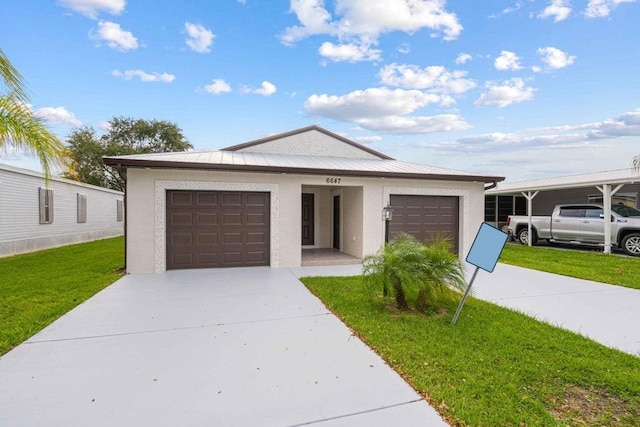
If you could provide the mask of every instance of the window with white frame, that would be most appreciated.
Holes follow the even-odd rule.
[[[117,200],[117,221],[119,222],[123,221],[124,213],[124,205],[122,200]]]
[[[40,224],[49,224],[53,222],[53,189],[39,188],[39,220]]]
[[[77,193],[77,222],[80,223],[86,223],[87,221],[87,200],[86,195],[79,193]]]
[[[617,193],[611,197],[611,205],[620,204],[635,208],[638,206],[637,203],[638,196],[637,193]],[[588,195],[588,202],[591,203],[603,204],[603,195],[601,194]]]

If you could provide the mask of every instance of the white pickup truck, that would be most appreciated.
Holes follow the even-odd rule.
[[[587,204],[581,205],[574,204],[556,206],[551,216],[532,216],[532,231],[531,241],[533,245],[540,239],[545,239],[549,242],[557,243],[596,246],[604,244],[604,208],[600,205]],[[632,256],[640,256],[640,211],[624,205],[611,205],[611,244]],[[507,220],[507,227],[510,234],[522,244],[528,244],[529,237],[528,228],[528,216],[509,216]]]

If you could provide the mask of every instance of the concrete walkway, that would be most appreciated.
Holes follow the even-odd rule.
[[[633,289],[563,276],[499,263],[492,274],[480,269],[472,288],[474,297],[521,312],[544,322],[584,335],[606,346],[617,349],[636,356],[640,356],[640,290]],[[361,274],[361,266],[336,266],[331,268],[325,267],[305,267],[291,270],[300,277],[317,275],[322,276],[340,275],[345,276]],[[465,313],[464,308],[457,322],[465,322]],[[475,267],[468,265],[467,275],[469,279]]]
[[[288,269],[250,268],[244,269],[192,270],[168,272],[163,274],[126,276],[67,314],[17,348],[0,358],[0,426],[289,426],[314,424],[330,426],[437,426],[446,424],[428,404],[372,351],[359,340],[298,281],[294,272]]]
[[[493,273],[480,270],[473,286],[475,297],[505,307],[516,310],[540,320],[583,335],[609,347],[618,349],[633,355],[640,356],[640,290],[567,277],[499,263]],[[464,322],[464,309],[459,320]]]

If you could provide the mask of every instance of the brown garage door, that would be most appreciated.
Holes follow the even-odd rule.
[[[439,235],[447,239],[452,243],[453,251],[458,254],[459,226],[459,198],[447,196],[398,195],[397,195],[391,195],[390,204],[393,209],[393,217],[389,229],[390,239],[402,232],[410,234],[420,241],[431,242]]]
[[[167,191],[167,240],[166,244],[167,262],[167,269],[205,268],[220,267],[255,266],[269,265],[270,257],[270,194],[262,192],[181,191]]]

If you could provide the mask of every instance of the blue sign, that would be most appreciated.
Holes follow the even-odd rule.
[[[508,238],[508,234],[492,226],[487,223],[483,223],[478,232],[466,259],[467,262],[486,271],[491,273],[494,269],[505,245]]]

